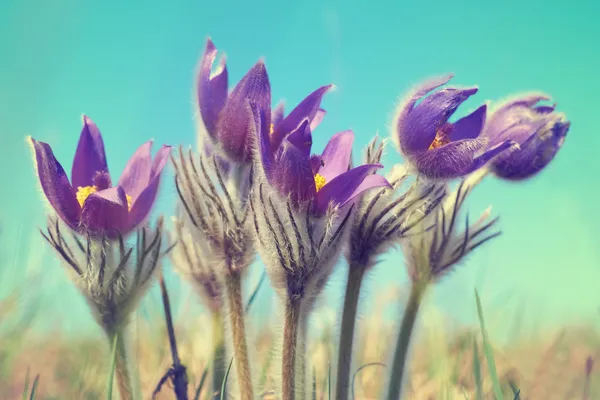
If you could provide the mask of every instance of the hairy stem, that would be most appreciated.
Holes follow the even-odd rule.
[[[387,398],[389,400],[398,400],[401,396],[407,357],[411,337],[422,299],[427,288],[427,283],[421,283],[417,282],[412,284],[409,298],[402,320],[401,325],[396,344],[396,348],[393,359]]]
[[[226,276],[226,290],[227,294],[233,342],[233,348],[235,363],[239,386],[241,393],[240,400],[253,400],[253,392],[248,353],[245,328],[245,317],[244,307],[242,302],[241,277],[240,272],[232,272]]]
[[[361,286],[365,272],[365,268],[361,265],[350,264],[344,302],[339,343],[336,397],[339,400],[347,400],[350,387],[350,374],[352,359],[353,341],[358,303]]]
[[[296,364],[297,344],[300,316],[300,303],[299,299],[288,299],[285,308],[285,314],[283,340],[282,361],[282,400],[295,400],[295,374]]]
[[[133,385],[129,362],[128,352],[126,342],[126,338],[125,327],[119,329],[116,333],[112,335],[111,340],[117,335],[116,348],[116,356],[115,371],[120,398],[122,400],[133,400]]]
[[[297,386],[303,394],[306,390],[307,363],[308,351],[308,340],[307,338],[309,310],[303,308],[300,312],[299,321],[299,326],[297,342],[297,347],[299,350],[296,355],[296,367],[297,369],[296,376]]]
[[[213,387],[213,393],[219,393],[214,399],[225,399],[225,393],[220,393],[225,374],[226,365],[225,364],[225,337],[223,315],[220,310],[212,313],[212,324],[213,346],[213,373],[212,377]]]

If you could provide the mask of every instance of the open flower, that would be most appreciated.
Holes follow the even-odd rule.
[[[482,136],[487,137],[492,145],[507,140],[511,140],[519,144],[519,148],[500,155],[491,163],[491,170],[495,175],[508,180],[523,180],[536,174],[549,164],[563,144],[570,126],[563,113],[555,112],[555,105],[540,105],[539,101],[551,99],[542,94],[533,94],[520,97],[504,104],[493,113],[486,124],[483,131]]]
[[[486,105],[482,105],[472,113],[452,123],[447,122],[458,107],[478,90],[476,87],[464,88],[449,87],[441,89],[422,99],[428,93],[447,83],[453,76],[448,75],[420,84],[400,107],[396,122],[396,138],[402,153],[421,175],[434,179],[454,179],[468,174],[483,166],[496,156],[515,145],[509,140],[492,143],[481,135],[486,117]]]
[[[311,200],[313,204],[313,213],[324,214],[331,203],[337,206],[344,206],[361,193],[371,188],[390,185],[384,178],[373,173],[378,169],[382,168],[382,164],[369,164],[350,169],[351,154],[354,135],[352,131],[346,131],[333,135],[321,155],[311,155],[312,137],[309,120],[305,119],[296,129],[282,138],[280,145],[276,147],[270,136],[270,115],[254,107],[259,133],[258,144],[261,162],[268,182],[278,190],[281,195],[288,197],[296,207]]]
[[[157,194],[161,173],[167,161],[170,150],[170,146],[162,146],[153,161],[151,155],[152,141],[148,141],[137,150],[127,164],[116,186],[113,186],[109,172],[102,137],[96,124],[87,116],[83,116],[83,127],[74,159],[70,183],[62,166],[56,159],[49,144],[29,138],[33,146],[38,175],[44,194],[60,218],[71,228],[79,232],[113,237],[119,234],[125,235],[142,223],[149,213]]]

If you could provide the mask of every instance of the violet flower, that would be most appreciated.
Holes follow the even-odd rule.
[[[491,164],[491,170],[498,177],[509,180],[523,180],[536,174],[549,164],[563,144],[571,124],[566,119],[564,114],[555,112],[556,105],[539,105],[539,101],[551,99],[539,93],[520,97],[503,105],[492,114],[484,128],[482,136],[489,138],[492,145],[505,140],[512,140],[520,145],[519,149],[504,153],[497,157]]]
[[[50,146],[46,143],[30,138],[34,150],[37,171],[44,194],[60,218],[73,230],[95,236],[104,235],[111,237],[127,234],[141,224],[148,215],[156,197],[162,171],[167,161],[171,146],[162,146],[153,161],[150,153],[152,141],[145,142],[134,154],[127,164],[117,184],[113,186],[109,172],[102,137],[96,124],[87,116],[83,116],[83,127],[74,158],[70,183],[62,166],[56,159]]]
[[[273,140],[270,134],[270,115],[254,107],[259,133],[258,144],[262,166],[269,183],[276,188],[281,195],[289,198],[297,208],[303,203],[312,202],[313,206],[311,211],[318,215],[325,213],[330,204],[342,207],[366,190],[377,187],[390,186],[383,176],[373,175],[377,169],[382,168],[382,164],[368,164],[349,169],[354,135],[352,131],[340,132],[332,137],[321,155],[311,155],[312,137],[309,120],[306,119],[290,133],[282,135],[281,143],[277,146],[279,139]]]
[[[477,87],[463,88],[448,87],[437,91],[422,99],[428,93],[444,85],[451,79],[452,74],[421,83],[401,106],[396,121],[396,139],[402,153],[421,175],[431,179],[452,179],[464,176],[485,165],[496,156],[515,145],[511,140],[491,142],[481,135],[486,117],[486,105],[482,105],[472,113],[452,123],[447,122],[460,105],[478,91]]]

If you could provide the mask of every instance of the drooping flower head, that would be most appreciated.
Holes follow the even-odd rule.
[[[311,155],[312,137],[309,119],[305,120],[291,132],[282,134],[280,139],[273,140],[270,128],[270,114],[254,106],[259,134],[258,143],[260,158],[267,180],[282,196],[288,197],[295,206],[312,201],[314,214],[324,214],[331,203],[338,206],[344,206],[361,193],[371,188],[390,185],[384,178],[373,173],[378,169],[382,168],[382,164],[369,164],[350,169],[351,154],[354,135],[352,131],[340,132],[332,137],[321,155]]]
[[[448,121],[459,106],[477,91],[477,87],[463,88],[449,87],[437,90],[424,98],[430,92],[444,85],[451,79],[452,74],[421,83],[400,107],[395,126],[395,137],[402,153],[421,175],[433,179],[452,179],[464,176],[485,165],[496,156],[514,145],[510,140],[493,143],[481,136],[486,117],[486,104],[482,105],[470,114],[452,123]]]
[[[127,164],[117,184],[113,185],[108,169],[103,140],[98,127],[89,117],[83,115],[83,127],[74,158],[70,183],[62,166],[56,159],[50,146],[46,143],[29,138],[34,150],[37,171],[44,194],[58,215],[70,228],[79,232],[113,237],[118,234],[125,235],[141,224],[148,215],[157,195],[161,173],[167,161],[171,146],[162,146],[152,161],[151,152],[152,140],[139,147]]]
[[[225,56],[221,58],[220,64],[216,71],[212,74],[212,67],[217,55],[217,49],[209,37],[200,64],[197,83],[197,99],[201,117],[207,133],[213,141],[224,154],[234,162],[243,163],[251,162],[251,146],[252,140],[251,133],[254,126],[252,113],[248,105],[248,100],[262,107],[270,107],[271,101],[271,89],[265,66],[262,60],[257,62],[236,85],[232,92],[228,94],[228,74],[225,62]]]
[[[540,105],[539,102],[551,98],[540,94],[533,94],[520,97],[506,103],[493,112],[485,125],[482,136],[488,138],[492,145],[507,140],[511,140],[519,144],[519,149],[503,153],[494,160],[491,165],[492,172],[498,177],[509,180],[520,180],[528,178],[536,174],[549,164],[563,144],[571,123],[565,119],[565,115],[555,111],[556,105]]]

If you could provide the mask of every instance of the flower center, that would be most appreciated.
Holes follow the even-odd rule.
[[[272,122],[270,125],[270,135],[273,135],[274,131],[274,125]]]
[[[86,186],[84,187],[78,187],[77,194],[76,192],[76,197],[81,207],[83,207],[84,204],[88,197],[92,194],[97,192],[99,187],[95,186]],[[131,210],[132,202],[132,198],[130,195],[126,195],[128,210],[129,211]]]
[[[325,177],[317,173],[314,177],[316,190],[317,192],[325,186],[326,182],[326,181]]]
[[[443,146],[451,142],[449,136],[452,130],[452,126],[450,123],[446,123],[437,130],[436,135],[434,139],[430,145],[428,149],[429,150],[435,149]]]

